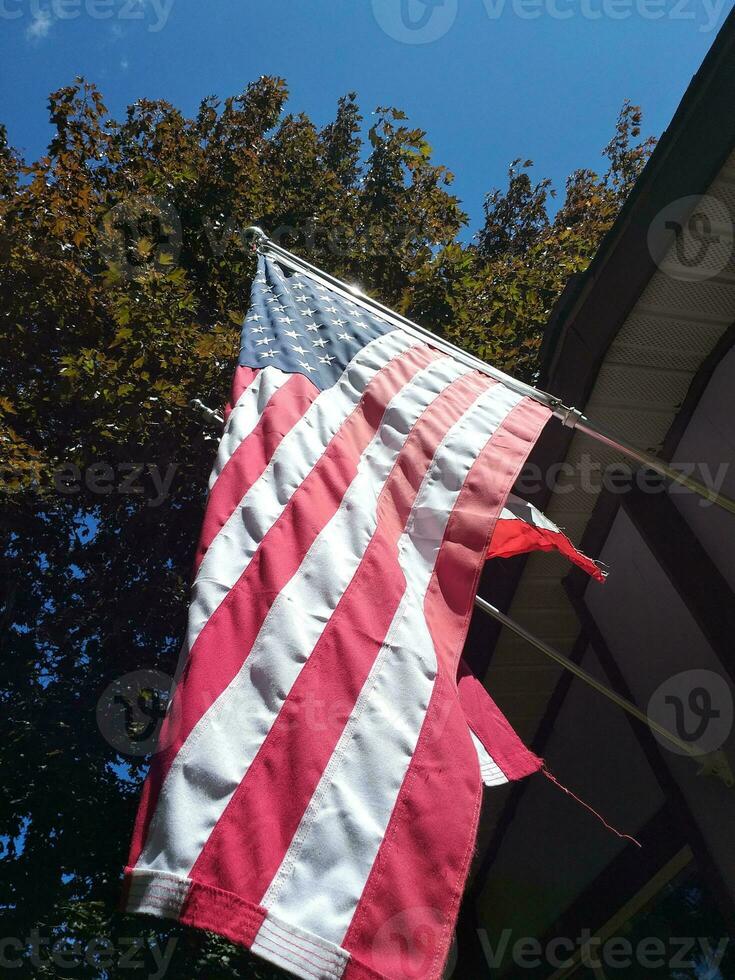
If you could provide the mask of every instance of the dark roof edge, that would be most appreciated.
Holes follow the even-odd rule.
[[[699,70],[694,76],[672,120],[659,141],[614,224],[602,242],[586,272],[570,280],[551,314],[543,344],[540,386],[561,397],[564,402],[584,408],[607,349],[657,267],[648,249],[647,234],[652,221],[663,208],[680,198],[705,193],[727,159],[735,143],[735,8],[728,16]]]

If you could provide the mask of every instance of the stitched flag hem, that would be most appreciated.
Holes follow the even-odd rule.
[[[191,879],[179,877],[166,872],[156,872],[126,868],[125,874],[124,911],[138,913],[176,920],[188,926],[213,932],[249,950],[261,958],[305,980],[341,980],[352,957],[346,950],[275,916],[263,908],[247,901],[237,895]],[[356,972],[350,971],[350,977],[368,975],[383,980],[383,975],[375,973],[364,965],[355,962]],[[367,971],[364,975],[361,966]]]

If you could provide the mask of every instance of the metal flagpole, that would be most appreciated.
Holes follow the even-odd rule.
[[[476,596],[474,601],[477,607],[519,636],[535,648],[642,723],[680,752],[687,755],[702,765],[701,773],[718,777],[731,788],[735,782],[727,757],[721,749],[707,754],[697,749],[695,744],[686,742],[662,726],[642,711],[633,703],[599,681],[580,666],[537,637],[480,596]]]
[[[385,318],[465,364],[501,382],[507,387],[548,407],[566,428],[578,431],[656,472],[671,481],[681,485],[735,515],[735,502],[671,467],[661,460],[601,431],[578,409],[564,405],[559,398],[528,385],[495,368],[382,304],[355,287],[347,284],[287,250],[269,238],[261,228],[252,225],[245,231],[254,241],[256,250],[269,252],[294,271],[304,272],[353,302],[376,311]]]
[[[684,741],[656,722],[644,713],[634,704],[603,684],[577,664],[557,651],[481,597],[476,595],[474,602],[481,611],[493,618],[527,641],[531,645],[598,692],[647,726],[661,738],[702,765],[701,773],[718,776],[729,786],[735,785],[735,781],[726,756],[722,750],[711,753],[704,753],[694,745]],[[199,399],[192,399],[190,404],[199,410],[209,423],[224,424],[224,418],[217,412],[208,407]]]

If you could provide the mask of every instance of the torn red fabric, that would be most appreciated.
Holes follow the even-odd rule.
[[[565,534],[536,507],[514,494],[510,494],[496,524],[487,553],[487,558],[506,558],[533,551],[557,551],[601,583],[607,575],[596,562],[579,551]]]

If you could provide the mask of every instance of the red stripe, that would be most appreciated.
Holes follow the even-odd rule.
[[[265,918],[266,911],[242,900],[223,890],[193,882],[182,907],[179,919],[182,923],[219,934],[248,948],[252,946]]]
[[[194,561],[194,574],[198,569],[204,555],[217,534],[230,517],[245,494],[263,473],[282,439],[305,413],[319,392],[315,385],[301,374],[291,376],[269,399],[255,427],[239,444],[216,479],[209,496]]]
[[[355,475],[361,455],[377,430],[389,401],[418,372],[441,355],[426,346],[411,349],[394,358],[371,379],[355,409],[341,426],[324,453],[291,498],[280,517],[265,535],[245,571],[207,622],[194,644],[173,697],[171,709],[162,727],[160,742],[164,747],[154,758],[144,786],[134,832],[129,863],[134,865],[139,857],[163,782],[174,758],[195,725],[239,671],[274,600],[298,568],[310,546],[337,509],[345,492]]]
[[[505,776],[510,780],[517,780],[538,771],[543,764],[543,760],[538,757],[525,746],[479,680],[474,677],[467,666],[461,663],[458,684],[458,695],[468,724]]]
[[[387,830],[351,924],[342,945],[360,964],[366,964],[382,977],[434,980],[441,976],[473,848],[482,794],[475,749],[468,737],[466,723],[449,678],[444,673],[438,677],[420,737]],[[353,977],[348,965],[344,980]]]
[[[516,405],[486,444],[472,466],[449,520],[425,600],[427,622],[433,637],[439,664],[452,678],[456,677],[459,659],[472,612],[479,578],[488,542],[494,531],[497,521],[520,469],[550,416],[550,410],[526,398]]]
[[[422,481],[436,449],[447,432],[492,383],[476,373],[456,380],[426,409],[411,432],[392,469],[379,497],[377,529],[353,578],[303,669],[267,738],[192,869],[191,876],[258,900],[264,895],[284,857],[372,667],[405,590],[405,579],[400,569],[397,546]]]
[[[594,561],[575,548],[571,540],[560,529],[552,530],[538,527],[518,518],[499,519],[495,531],[491,539],[487,554],[488,558],[500,557],[505,558],[536,550],[548,552],[556,550],[585,571],[598,581],[604,582],[606,577]]]
[[[481,791],[478,762],[455,685],[457,667],[490,534],[512,486],[550,413],[545,407],[523,399],[495,432],[473,465],[449,519],[424,606],[438,661],[438,679],[421,733],[385,836],[342,947],[385,976],[439,978],[445,961],[474,843]]]
[[[226,421],[232,409],[246,389],[252,382],[259,372],[260,368],[254,368],[242,365],[238,365],[235,370],[232,381],[230,401],[225,408],[224,416]]]

